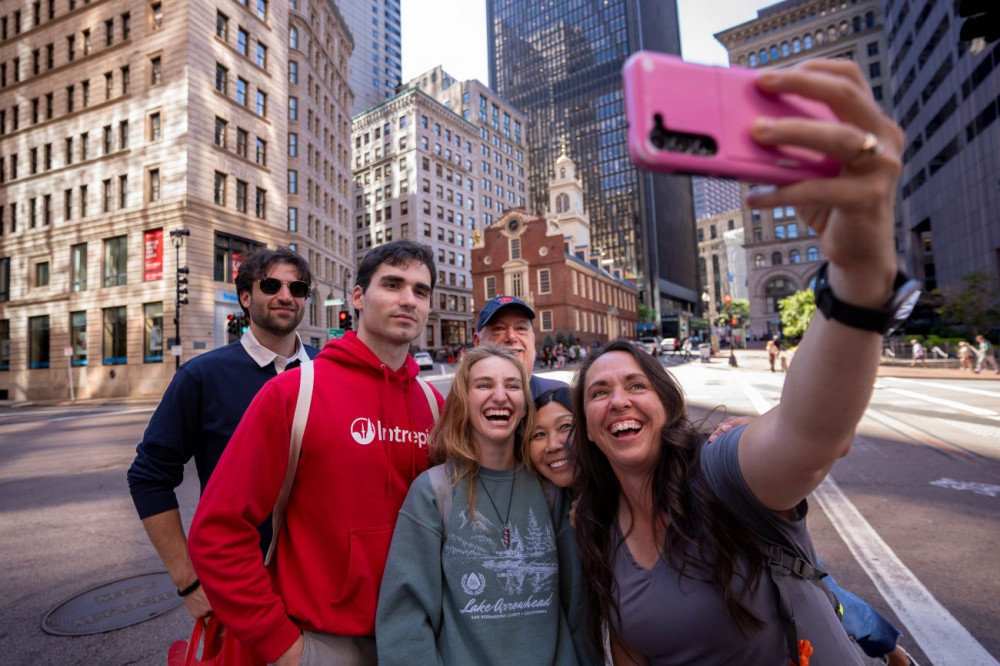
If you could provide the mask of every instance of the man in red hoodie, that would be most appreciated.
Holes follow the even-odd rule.
[[[375,663],[374,627],[376,602],[397,514],[413,479],[428,467],[427,435],[435,422],[428,398],[417,382],[418,366],[408,353],[410,343],[425,329],[436,275],[432,251],[419,243],[399,240],[374,248],[361,261],[352,297],[359,328],[329,342],[316,358],[314,392],[297,470],[280,532],[276,536],[276,559],[268,569],[262,565],[256,528],[272,511],[287,469],[290,432],[299,386],[299,370],[283,373],[267,383],[253,401],[229,443],[198,506],[188,539],[191,558],[214,611],[236,638],[269,663]],[[444,401],[435,391],[439,410]]]

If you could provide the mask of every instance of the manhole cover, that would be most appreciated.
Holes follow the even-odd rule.
[[[167,573],[161,572],[134,576],[102,585],[78,594],[61,603],[46,613],[42,620],[42,629],[49,634],[64,636],[88,635],[106,632],[126,627],[151,619],[175,608],[183,603]]]

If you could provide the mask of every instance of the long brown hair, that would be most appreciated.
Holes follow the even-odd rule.
[[[660,434],[660,453],[650,479],[654,503],[666,533],[663,551],[667,563],[681,575],[695,580],[710,581],[724,601],[733,620],[744,636],[762,627],[762,623],[750,610],[743,599],[755,592],[763,572],[763,559],[757,539],[711,492],[701,476],[699,465],[700,444],[707,438],[688,418],[682,389],[657,361],[628,341],[616,340],[586,360],[578,371],[573,393],[574,412],[577,426],[572,435],[578,473],[573,487],[581,499],[576,511],[576,536],[583,566],[583,579],[587,581],[588,633],[597,646],[601,645],[602,621],[617,638],[621,617],[614,582],[612,563],[624,539],[614,548],[610,532],[618,517],[621,486],[604,453],[588,438],[584,394],[588,372],[595,361],[608,352],[623,352],[631,355],[647,378],[665,408],[667,420]],[[731,589],[738,556],[746,557],[750,573],[740,589]]]
[[[523,365],[511,351],[495,345],[484,345],[467,351],[457,367],[452,385],[445,403],[440,420],[432,431],[429,451],[431,464],[451,463],[453,473],[452,484],[456,485],[464,477],[468,477],[468,506],[470,515],[474,515],[476,483],[480,467],[477,450],[473,438],[469,405],[472,367],[478,362],[491,357],[497,357],[511,362],[517,369],[520,375],[524,397],[525,412],[515,432],[514,453],[516,461],[522,462],[522,442],[533,427],[535,411],[529,388],[529,377]]]

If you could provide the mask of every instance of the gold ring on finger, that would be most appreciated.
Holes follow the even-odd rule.
[[[870,132],[866,132],[864,136],[862,144],[855,156],[846,162],[847,166],[853,168],[857,168],[863,165],[872,159],[880,155],[884,152],[884,148],[875,135]]]

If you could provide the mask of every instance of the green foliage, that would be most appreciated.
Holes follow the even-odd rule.
[[[563,331],[561,329],[557,331],[556,338],[557,343],[564,344],[565,346],[566,342],[566,337]]]
[[[556,343],[555,341],[549,333],[546,333],[545,337],[543,341],[543,349],[547,348],[551,348],[555,347]]]
[[[963,286],[944,290],[943,294],[945,301],[937,310],[938,314],[953,323],[970,327],[974,335],[986,330],[1000,322],[1000,288],[995,277],[983,271],[971,271],[962,277]]]
[[[797,340],[804,334],[816,310],[813,291],[809,289],[798,292],[780,300],[778,304],[784,336]]]
[[[655,309],[649,307],[642,303],[638,303],[638,312],[639,322],[644,323],[656,323],[656,314]]]
[[[723,308],[718,317],[716,323],[717,326],[724,327],[731,325],[731,320],[733,316],[738,318],[736,326],[740,326],[744,325],[748,322],[750,313],[750,304],[748,299],[735,299],[727,306],[723,305]]]
[[[567,343],[571,346],[577,345],[577,340],[574,335],[573,331],[570,331],[567,337]]]

